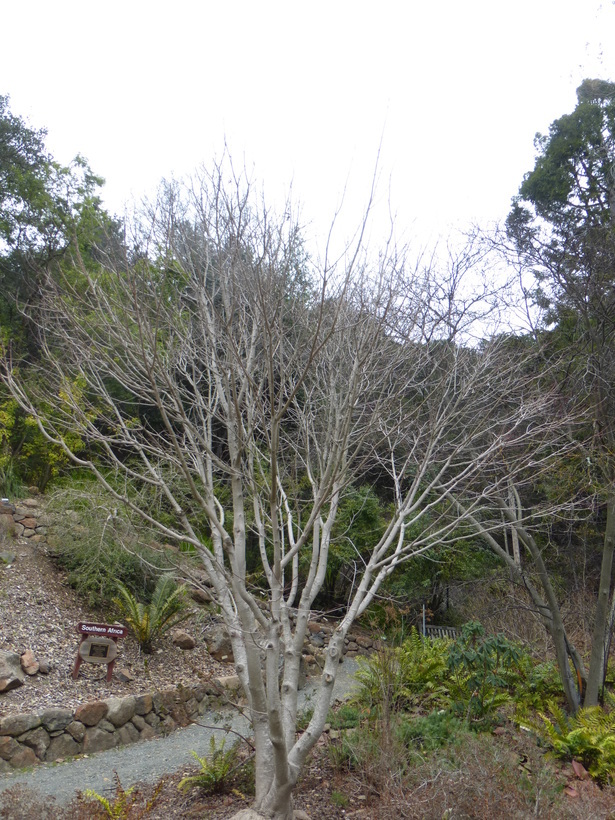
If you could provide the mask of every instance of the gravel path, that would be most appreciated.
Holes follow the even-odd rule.
[[[64,805],[73,799],[76,791],[91,789],[102,795],[113,792],[114,786],[114,770],[118,773],[122,786],[126,788],[139,782],[156,783],[163,775],[177,772],[184,767],[193,765],[192,749],[202,756],[208,754],[211,735],[222,736],[222,731],[198,725],[192,725],[184,729],[179,729],[170,735],[62,763],[43,764],[31,770],[0,775],[0,794],[13,786],[22,785],[35,790],[41,795],[54,797],[57,805]],[[229,710],[223,713],[208,713],[201,718],[201,723],[221,727],[227,725],[244,735],[248,732],[248,721],[235,711]],[[339,669],[334,690],[334,699],[341,699],[352,690],[357,663],[348,658]],[[316,688],[314,684],[309,684],[300,693],[300,709],[307,705]]]

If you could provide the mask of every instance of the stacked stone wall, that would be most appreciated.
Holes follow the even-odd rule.
[[[0,772],[109,749],[167,734],[196,720],[210,708],[219,706],[220,680],[193,686],[181,686],[141,695],[93,701],[80,705],[74,709],[55,707],[46,709],[38,714],[17,714],[0,718]]]

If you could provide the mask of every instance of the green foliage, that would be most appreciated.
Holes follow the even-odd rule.
[[[445,710],[432,711],[426,716],[412,718],[403,716],[396,728],[396,733],[399,740],[412,751],[418,751],[422,753],[430,752],[447,745],[456,742],[461,734],[466,731],[465,724],[449,711]]]
[[[8,458],[4,459],[0,456],[0,496],[12,499],[23,497],[24,485],[16,470],[14,459]]]
[[[567,716],[555,702],[548,704],[551,717],[541,712],[542,726],[534,722],[533,727],[552,748],[555,755],[562,758],[579,760],[597,782],[615,784],[615,708],[615,698],[611,697],[610,709],[606,710],[599,706],[582,708],[573,716]]]
[[[338,708],[329,712],[327,720],[333,730],[343,730],[351,728],[356,728],[360,723],[362,716],[362,712],[355,706],[349,703],[344,703]]]
[[[159,636],[185,619],[190,614],[186,612],[185,585],[177,586],[173,577],[167,574],[163,574],[159,577],[150,603],[146,604],[138,600],[124,584],[118,584],[119,597],[114,599],[114,602],[133,631],[141,649],[145,652],[151,652],[153,643]]]
[[[521,649],[501,635],[486,636],[483,628],[479,623],[471,622],[463,627],[461,635],[451,646],[448,658],[448,664],[451,675],[449,686],[454,711],[463,716],[470,723],[479,724],[490,719],[498,708],[510,702],[511,698],[509,691],[515,670],[521,656]]]
[[[192,751],[193,756],[201,766],[201,771],[196,775],[184,777],[178,785],[178,789],[184,791],[193,788],[201,788],[210,793],[219,793],[225,790],[228,784],[230,776],[239,766],[239,753],[240,745],[238,741],[226,750],[224,738],[218,747],[214,735],[210,739],[210,754],[206,757],[200,757],[196,752]]]
[[[390,713],[429,703],[448,703],[448,690],[446,685],[447,671],[448,640],[424,640],[414,628],[400,647],[391,648],[385,647],[374,653],[367,659],[359,658],[359,667],[355,677],[359,686],[353,701],[377,714]]]
[[[510,672],[509,690],[511,688],[516,710],[516,718],[518,722],[523,721],[527,715],[544,709],[546,704],[552,701],[562,700],[564,696],[561,679],[555,662],[537,663],[526,653],[522,653],[516,665],[516,670]]]
[[[18,483],[18,488],[24,484],[35,485],[44,492],[49,482],[60,475],[69,463],[68,457],[60,446],[49,443],[40,431],[34,418],[25,414],[14,399],[7,397],[3,399],[3,391],[0,390],[0,470],[10,471]],[[69,434],[66,438],[67,442],[79,451],[83,449],[83,444],[77,436]]]
[[[331,792],[330,798],[333,805],[337,807],[342,808],[346,807],[349,803],[349,798],[342,792],[335,790]]]
[[[118,581],[137,595],[149,601],[159,572],[171,566],[164,551],[151,548],[154,538],[150,532],[137,530],[132,524],[115,506],[116,502],[105,493],[93,478],[74,472],[57,487],[47,500],[48,513],[55,518],[48,537],[53,556],[67,573],[69,582],[91,606],[107,608],[117,592]]]
[[[139,791],[134,787],[123,789],[118,774],[114,771],[115,789],[115,797],[111,800],[90,789],[84,791],[83,796],[97,801],[103,809],[106,816],[120,820],[138,820],[150,814],[158,800],[164,784],[164,780],[160,780],[150,798],[143,804],[141,800]]]

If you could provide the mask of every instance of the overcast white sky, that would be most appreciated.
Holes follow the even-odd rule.
[[[354,219],[364,205],[381,137],[381,195],[390,196],[400,232],[424,242],[456,225],[504,217],[524,173],[533,167],[533,135],[575,105],[575,90],[585,76],[615,80],[615,4],[610,0],[518,0],[514,4],[487,0],[407,0],[403,2],[235,0],[145,1],[29,0],[20,3],[4,0],[1,8],[0,93],[10,93],[13,112],[48,130],[48,148],[65,163],[79,152],[88,158],[93,169],[106,178],[105,196],[109,209],[121,213],[125,199],[150,192],[162,176],[181,175],[221,153],[225,139],[236,161],[245,162],[274,199],[292,183],[306,219],[319,231],[327,224],[348,182],[348,212]]]

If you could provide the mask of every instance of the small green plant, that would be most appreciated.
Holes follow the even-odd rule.
[[[24,492],[24,484],[16,471],[13,459],[0,457],[0,496],[12,499],[23,497]]]
[[[224,738],[218,747],[213,734],[210,740],[210,755],[201,758],[195,751],[190,752],[201,766],[201,770],[198,774],[183,778],[178,785],[178,790],[185,791],[192,788],[201,788],[210,793],[219,793],[225,790],[228,784],[230,776],[241,764],[239,760],[239,740],[226,750]]]
[[[554,701],[548,705],[551,717],[541,712],[542,725],[536,724],[533,727],[551,747],[557,757],[579,760],[597,782],[615,784],[615,698],[607,693],[610,706],[610,711],[597,706],[580,709],[574,716],[568,716]]]
[[[349,801],[348,797],[343,793],[335,790],[331,792],[330,798],[333,805],[340,808],[344,808],[348,805]]]
[[[521,649],[501,635],[486,636],[482,625],[476,622],[470,622],[465,625],[459,638],[451,645],[448,660],[449,670],[451,674],[449,685],[454,710],[465,718],[466,722],[476,728],[482,728],[488,725],[497,709],[511,701],[510,689],[518,662],[521,656]]]
[[[464,724],[449,711],[441,710],[432,712],[426,716],[413,718],[409,717],[403,717],[396,728],[397,738],[412,752],[427,753],[456,742],[463,733],[467,731]]]
[[[327,720],[333,730],[343,730],[357,727],[361,721],[362,713],[355,705],[345,703],[335,710],[330,710]]]
[[[185,585],[177,586],[172,576],[164,574],[159,577],[150,604],[139,602],[129,589],[121,583],[117,587],[120,596],[114,601],[133,631],[141,649],[147,653],[151,652],[153,643],[156,638],[189,616],[186,610]]]
[[[359,668],[355,676],[359,686],[354,702],[378,714],[394,713],[411,707],[425,704],[448,705],[447,668],[448,641],[438,639],[433,641],[423,639],[414,628],[402,645],[394,648],[383,647],[368,659],[359,658]]]
[[[108,817],[120,820],[139,820],[151,812],[159,798],[164,785],[164,780],[160,780],[150,798],[143,804],[140,793],[135,787],[123,788],[116,770],[114,774],[115,786],[115,797],[111,800],[90,789],[83,792],[83,797],[96,800],[100,805]]]

